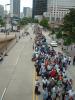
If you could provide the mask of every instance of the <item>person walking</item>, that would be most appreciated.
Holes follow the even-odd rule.
[[[74,55],[73,61],[73,65],[75,65],[75,57]]]
[[[44,79],[42,81],[43,87],[42,85],[43,89],[47,87],[47,80],[45,76]]]
[[[68,61],[69,66],[71,63],[71,56],[69,56]]]
[[[48,96],[48,92],[47,88],[44,88],[43,91],[43,100],[47,100]]]
[[[34,42],[33,44],[33,51],[34,49]]]
[[[47,100],[48,96],[48,92],[47,88],[44,88],[43,91],[43,100]]]
[[[51,95],[51,93],[49,91],[48,94],[47,100],[52,100]]]

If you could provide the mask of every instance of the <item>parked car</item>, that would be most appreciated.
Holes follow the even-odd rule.
[[[53,41],[49,44],[53,47],[57,47],[58,45],[56,41]]]

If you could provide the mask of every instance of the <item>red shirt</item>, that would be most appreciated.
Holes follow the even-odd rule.
[[[52,70],[49,74],[49,76],[54,77],[56,77],[56,71],[57,70],[53,69]]]

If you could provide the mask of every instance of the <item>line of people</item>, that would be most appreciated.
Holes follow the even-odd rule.
[[[36,62],[35,63],[35,70],[36,68],[37,76],[39,76],[41,80],[40,82],[39,79],[36,79],[35,84],[35,93],[36,95],[40,95],[41,94],[43,98],[43,100],[75,100],[75,93],[72,88],[72,83],[73,85],[72,79],[68,76],[67,75],[66,71],[71,62],[69,57],[66,56],[60,52],[56,52],[53,47],[50,47],[46,41],[46,37],[43,35],[41,31],[40,31],[36,34],[35,41],[35,47],[33,44],[33,50],[32,61]],[[42,89],[40,91],[40,88],[42,85]]]

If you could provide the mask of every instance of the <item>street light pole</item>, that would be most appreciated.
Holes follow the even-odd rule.
[[[6,33],[6,27],[7,21],[6,23],[7,17],[7,15],[5,11],[5,31]],[[5,10],[6,12],[7,10],[7,6],[11,5],[9,4],[5,4]]]
[[[7,22],[7,14],[6,13],[8,12],[6,12],[5,13],[5,37],[6,45],[6,49],[5,56],[7,56],[7,32],[6,28]],[[5,10],[5,11],[7,11],[7,9],[6,7],[10,5],[11,4],[5,4]]]
[[[61,44],[62,50],[62,52],[64,48],[63,47],[63,34],[64,34],[62,30],[62,40]]]

